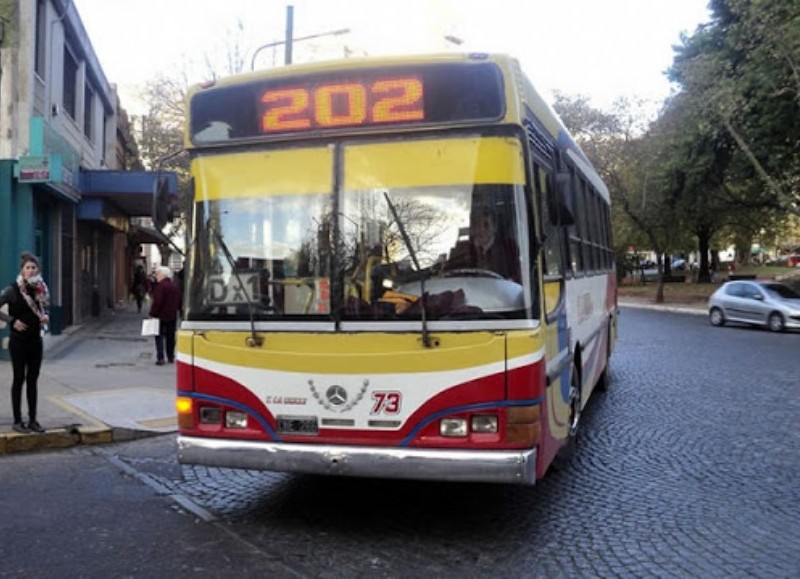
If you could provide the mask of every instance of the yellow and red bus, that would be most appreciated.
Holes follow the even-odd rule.
[[[510,56],[483,54],[445,54],[304,64],[240,75],[193,88],[188,97],[186,146],[190,154],[194,198],[185,284],[185,318],[179,331],[177,363],[178,453],[182,464],[351,476],[531,484],[544,475],[557,453],[576,437],[582,411],[595,387],[605,385],[617,327],[616,280],[612,250],[608,191],[571,137]]]

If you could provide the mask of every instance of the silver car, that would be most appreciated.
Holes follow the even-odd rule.
[[[712,325],[721,326],[728,322],[737,322],[765,326],[772,331],[778,332],[791,328],[800,328],[800,294],[784,284],[770,281],[728,281],[713,293],[709,300],[709,318]]]

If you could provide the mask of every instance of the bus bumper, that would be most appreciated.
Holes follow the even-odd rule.
[[[535,485],[537,449],[511,450],[507,451],[489,450],[484,451],[464,450],[372,447],[357,447],[338,445],[271,443],[178,436],[178,458],[180,463],[216,467],[362,477],[471,482],[508,483]]]

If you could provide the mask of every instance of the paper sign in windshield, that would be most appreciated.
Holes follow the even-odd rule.
[[[223,275],[209,277],[209,302],[215,304],[245,304],[260,300],[260,277],[258,273],[254,272],[244,272],[237,275],[221,276]]]

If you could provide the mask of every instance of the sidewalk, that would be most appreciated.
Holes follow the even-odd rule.
[[[68,328],[59,336],[46,335],[44,341],[44,360],[39,380],[38,422],[46,429],[45,433],[18,434],[12,430],[13,419],[10,404],[11,362],[0,360],[0,455],[52,448],[64,448],[79,444],[105,443],[177,431],[174,405],[175,393],[175,365],[155,366],[155,347],[153,338],[140,336],[141,322],[147,312],[137,313],[135,305],[125,305],[112,310],[105,310],[99,318],[93,318],[82,325]],[[23,385],[23,418],[27,419],[27,404]]]

